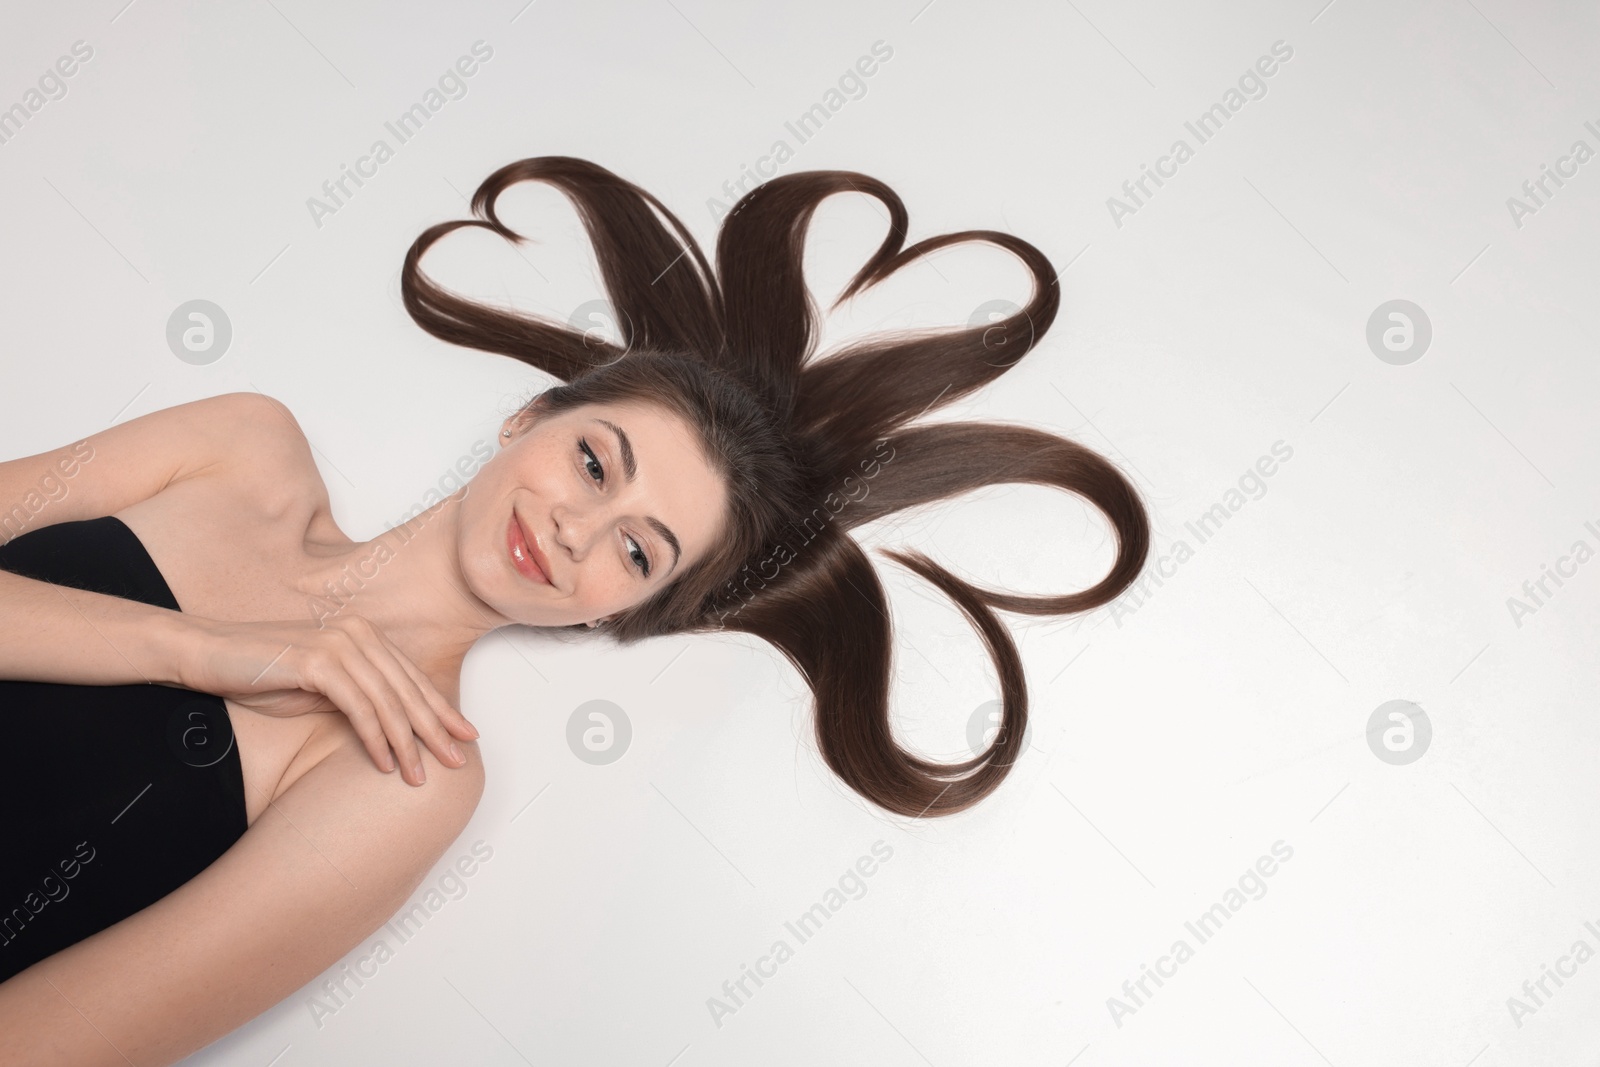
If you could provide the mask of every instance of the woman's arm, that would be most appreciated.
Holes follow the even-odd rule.
[[[150,683],[178,685],[179,650],[189,638],[192,624],[182,613],[122,597],[61,586],[0,570],[0,679],[73,684],[106,685]]]
[[[222,857],[171,894],[114,925],[37,963],[0,985],[0,1064],[68,1063],[84,1067],[155,1067],[176,1062],[262,1013],[328,968],[396,912],[467,823],[482,793],[483,775],[477,744],[463,743],[468,765],[452,775],[430,774],[428,788],[414,789],[373,769],[353,737],[290,787]]]
[[[304,446],[292,416],[281,403],[257,392],[234,392],[169,407],[106,428],[68,446],[0,463],[0,544],[36,528],[63,522],[109,515],[154,496],[176,481],[231,465],[238,475],[247,477],[265,461]]]
[[[388,771],[391,746],[407,780],[418,785],[415,732],[447,764],[452,735],[469,741],[477,732],[387,639],[352,613],[325,627],[220,622],[102,593],[69,588],[0,570],[0,679],[94,685],[156,683],[211,692],[269,714],[295,714],[335,708],[352,717],[375,763]],[[246,488],[269,514],[303,490],[280,472],[305,468],[311,453],[300,427],[283,403],[259,393],[235,392],[179,405],[136,418],[56,451],[0,463],[0,534],[17,534],[53,524],[113,514],[186,479],[213,478]],[[317,648],[338,650],[337,663],[285,653],[314,638]],[[206,652],[220,640],[238,642],[230,657]],[[377,666],[351,674],[352,665]],[[263,681],[266,666],[279,668]]]
[[[156,495],[175,482],[202,475],[241,476],[266,468],[287,451],[303,447],[298,426],[282,403],[258,393],[235,392],[178,405],[129,420],[59,449],[0,463],[0,543],[47,525],[110,515]],[[191,637],[181,613],[101,593],[66,588],[0,570],[0,679],[105,685],[151,682],[177,685],[175,649]]]

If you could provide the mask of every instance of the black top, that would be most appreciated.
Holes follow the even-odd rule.
[[[8,757],[0,785],[0,981],[146,907],[181,886],[223,854],[248,829],[242,767],[223,699],[157,683],[103,686],[0,680],[0,748]],[[180,610],[163,576],[134,532],[118,518],[110,516],[38,527],[0,547],[0,568],[31,578]]]

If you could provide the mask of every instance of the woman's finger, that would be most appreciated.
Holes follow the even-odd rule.
[[[371,706],[394,754],[404,780],[419,787],[426,781],[410,719],[401,700],[383,671],[371,659],[372,649],[363,647],[359,641],[352,639],[351,643],[336,655],[345,672],[363,692]]]
[[[422,671],[380,631],[379,638],[412,683],[410,694],[413,726],[441,762],[450,765],[461,766],[465,764],[465,757],[458,758],[450,753],[452,742],[450,727],[455,726],[454,732],[463,740],[473,740],[476,732],[460,713],[454,709]]]
[[[328,652],[325,660],[321,657],[313,658],[306,668],[307,681],[332,702],[336,710],[341,711],[350,723],[376,765],[386,773],[394,771],[396,765],[390,753],[389,742],[371,701],[340,664],[339,659]]]
[[[432,686],[424,678],[420,686],[413,673],[416,669],[399,650],[390,651],[387,639],[380,632],[378,642],[372,647],[363,649],[372,664],[382,671],[397,694],[399,716],[405,716],[396,722],[395,728],[403,731],[414,746],[414,737],[420,737],[445,766],[458,766],[465,763],[449,753],[451,739],[439,721],[437,713],[424,692],[421,685]],[[413,767],[420,779],[424,777],[419,757]]]

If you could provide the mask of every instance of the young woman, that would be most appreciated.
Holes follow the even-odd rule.
[[[654,635],[731,629],[758,635],[783,651],[813,688],[820,754],[849,787],[888,811],[912,817],[951,814],[976,804],[1006,778],[1027,720],[1020,656],[996,609],[1045,616],[1102,606],[1134,581],[1146,557],[1149,523],[1134,487],[1099,454],[1050,433],[1014,425],[915,420],[995,379],[1039,342],[1060,305],[1050,262],[1030,244],[994,230],[946,234],[903,249],[907,212],[889,187],[856,172],[802,172],[773,179],[748,193],[722,223],[715,273],[691,235],[653,196],[599,166],[569,157],[540,157],[493,173],[472,199],[477,218],[432,226],[409,249],[401,282],[408,312],[438,338],[516,357],[563,380],[503,422],[499,451],[460,492],[374,540],[355,543],[337,528],[307,443],[285,406],[257,393],[231,393],[139,417],[61,449],[0,464],[0,504],[11,502],[0,566],[0,694],[20,772],[0,787],[12,833],[0,894],[0,1062],[171,1063],[237,1027],[315,977],[393,915],[465,825],[483,789],[475,731],[456,709],[461,661],[478,637],[505,624],[599,630],[626,644]],[[849,529],[903,509],[1003,481],[1053,485],[1081,495],[1108,517],[1117,538],[1117,558],[1102,581],[1074,595],[1032,596],[976,588],[916,551],[885,553],[950,595],[982,635],[996,668],[1004,717],[989,749],[958,764],[927,761],[897,744],[888,714],[891,631],[883,586]],[[840,191],[873,195],[890,211],[890,233],[840,296],[841,302],[929,252],[963,241],[987,241],[1015,253],[1035,279],[1028,305],[997,324],[874,337],[812,360],[818,324],[801,269],[805,234],[817,204]],[[458,226],[480,226],[516,241],[494,212],[499,194],[524,179],[551,182],[573,200],[594,244],[623,345],[452,296],[420,273],[423,252]]]

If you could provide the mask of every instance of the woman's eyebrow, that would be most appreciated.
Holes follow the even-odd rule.
[[[637,466],[635,454],[627,434],[617,425],[603,418],[596,418],[597,421],[612,431],[616,438],[618,447],[622,458],[626,479],[630,484],[635,480],[637,473]]]
[[[616,438],[617,447],[621,455],[626,481],[631,484],[636,478],[637,474],[636,457],[630,440],[625,432],[617,425],[602,417],[595,420],[609,429]],[[679,540],[667,526],[655,517],[647,517],[645,521],[666,542],[673,552],[673,560],[670,570],[676,567],[681,557],[681,548]]]

